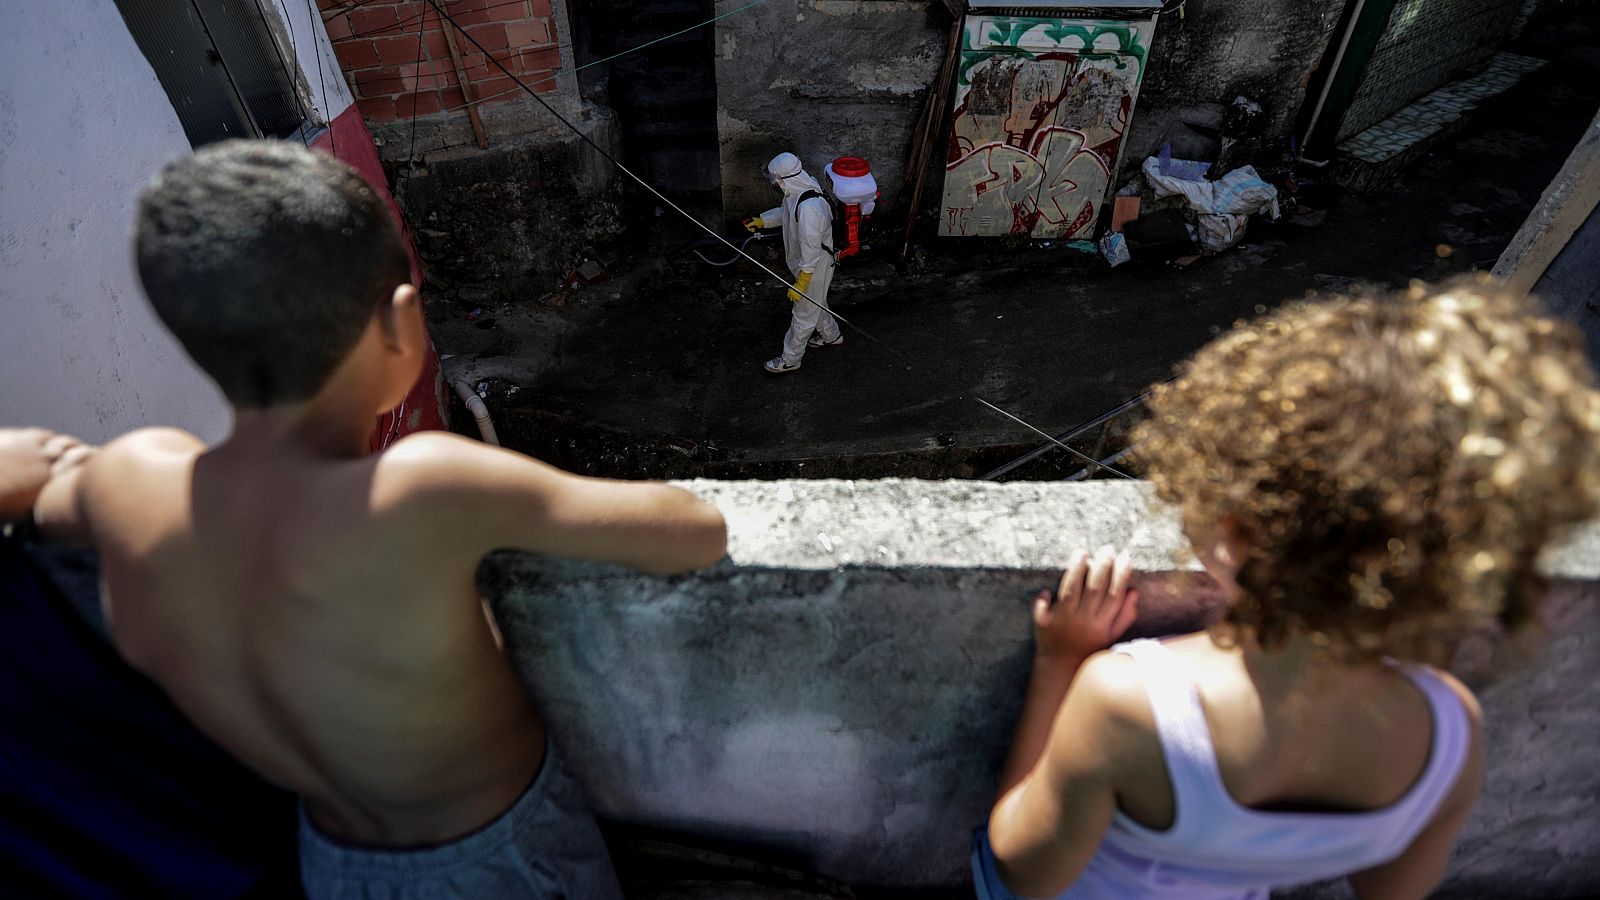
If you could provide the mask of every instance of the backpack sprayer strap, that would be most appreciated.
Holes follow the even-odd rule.
[[[815,190],[808,189],[801,194],[796,202],[793,213],[796,225],[798,225],[798,219],[801,205],[814,198],[823,200],[827,209],[831,223],[833,216],[833,210],[832,205],[823,194]],[[825,242],[820,246],[837,261],[837,250],[829,244],[832,242]]]

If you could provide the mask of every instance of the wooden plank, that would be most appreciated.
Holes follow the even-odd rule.
[[[925,101],[907,173],[911,186],[910,195],[898,258],[903,263],[907,256],[928,175],[933,150],[938,144],[958,65],[963,38],[964,19],[957,15],[951,23],[945,55],[939,74]]]
[[[466,103],[470,121],[478,146],[482,149],[487,149],[488,145],[486,133],[477,105],[476,90],[468,81],[462,56],[458,47],[453,22],[442,23],[453,65]]]
[[[1495,265],[1492,274],[1503,279],[1509,289],[1519,293],[1529,292],[1570,241],[1572,237],[1600,204],[1600,115],[1597,115],[1524,224]]]

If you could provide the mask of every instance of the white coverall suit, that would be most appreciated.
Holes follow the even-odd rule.
[[[832,208],[826,196],[811,197],[797,207],[798,199],[809,190],[823,195],[820,184],[802,168],[798,158],[785,152],[768,164],[768,174],[783,192],[782,205],[762,214],[761,219],[767,227],[781,224],[786,261],[792,276],[811,271],[812,277],[804,293],[816,302],[808,302],[803,298],[793,303],[791,323],[785,337],[781,358],[785,366],[798,366],[807,348],[807,342],[815,331],[820,341],[834,344],[840,337],[840,328],[827,308],[827,295],[836,263],[831,252],[823,247],[832,242]]]

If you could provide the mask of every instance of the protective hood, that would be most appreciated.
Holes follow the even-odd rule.
[[[779,153],[769,162],[766,169],[769,179],[773,180],[786,197],[798,196],[808,190],[821,192],[821,187],[818,181],[804,170],[799,158],[790,152]]]

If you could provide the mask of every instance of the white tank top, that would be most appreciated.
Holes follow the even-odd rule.
[[[1158,831],[1142,825],[1118,809],[1100,847],[1078,880],[1060,896],[1072,900],[1111,898],[1188,898],[1192,900],[1265,900],[1273,888],[1347,875],[1398,857],[1430,821],[1457,781],[1469,749],[1470,729],[1464,706],[1450,687],[1426,667],[1405,665],[1401,669],[1426,696],[1432,713],[1433,733],[1429,759],[1421,776],[1397,803],[1379,810],[1337,813],[1264,812],[1241,806],[1225,790],[1198,694],[1179,657],[1157,640],[1138,640],[1111,648],[1133,658],[1147,690],[1175,795],[1175,819],[1170,828]],[[994,872],[991,856],[981,872],[989,897],[1008,897]]]

